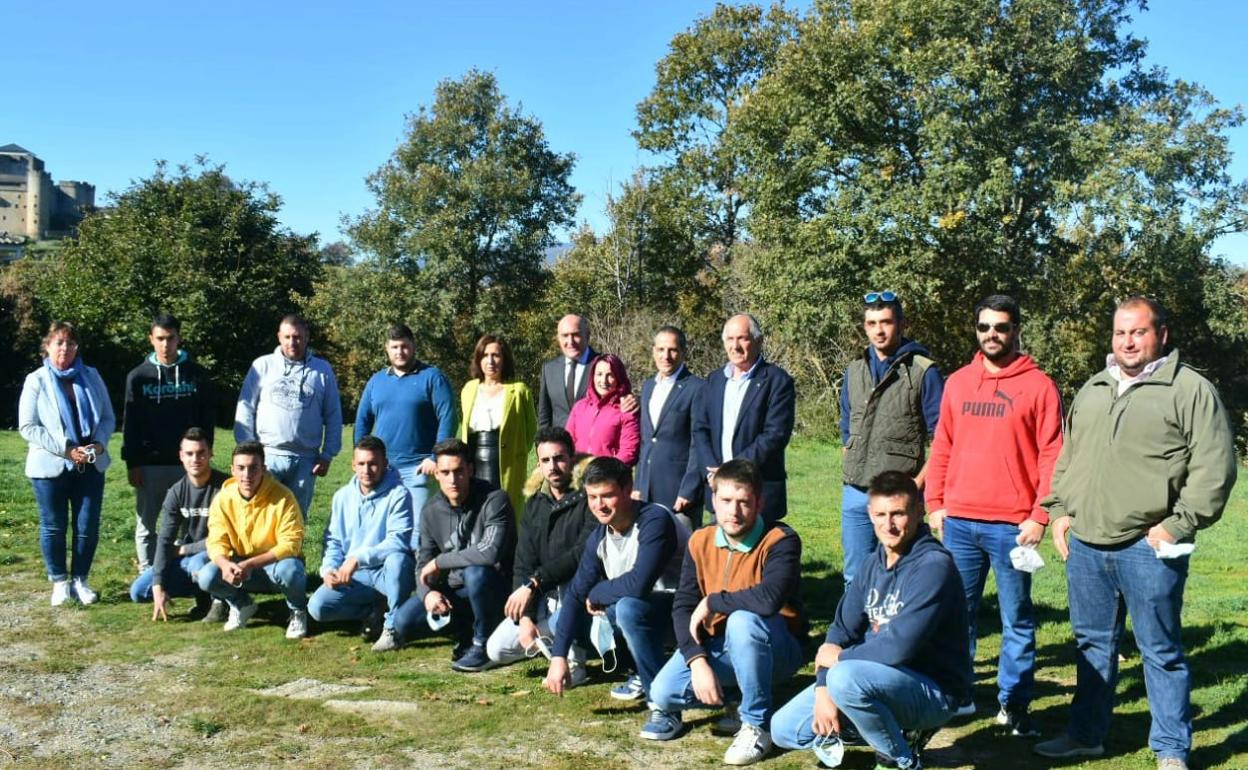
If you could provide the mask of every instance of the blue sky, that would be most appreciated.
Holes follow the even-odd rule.
[[[296,232],[318,231],[326,242],[339,239],[340,214],[357,215],[372,204],[363,179],[387,159],[402,135],[406,115],[431,102],[436,82],[475,67],[495,72],[506,96],[542,121],[552,148],[579,156],[572,182],[585,197],[578,218],[601,228],[606,194],[649,159],[638,151],[629,133],[635,125],[635,106],[652,88],[655,62],[664,55],[669,39],[715,5],[704,0],[634,0],[628,3],[564,2],[365,2],[359,3],[227,1],[210,4],[157,2],[70,2],[16,4],[1,11],[6,30],[0,61],[6,84],[0,103],[0,143],[17,142],[41,156],[56,179],[82,179],[96,184],[98,198],[152,172],[155,159],[184,162],[204,152],[238,178],[265,181],[285,200],[281,219]],[[1134,29],[1151,41],[1149,61],[1165,66],[1173,76],[1202,83],[1224,104],[1248,104],[1248,80],[1244,75],[1242,32],[1248,25],[1248,4],[1231,0],[1155,0]],[[1248,130],[1238,129],[1233,136],[1236,178],[1248,177]],[[1218,242],[1214,251],[1248,264],[1248,237],[1241,235]]]

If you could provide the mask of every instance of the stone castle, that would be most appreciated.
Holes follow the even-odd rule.
[[[31,241],[50,240],[70,235],[86,213],[95,204],[95,187],[87,182],[65,180],[54,183],[42,160],[26,149],[15,144],[0,145],[0,242]]]

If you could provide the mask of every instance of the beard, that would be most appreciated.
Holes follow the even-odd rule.
[[[980,341],[979,346],[980,352],[990,361],[994,363],[998,363],[1011,357],[1014,353],[1016,347],[1012,341],[999,343],[1000,347],[993,352],[989,352],[984,343]]]

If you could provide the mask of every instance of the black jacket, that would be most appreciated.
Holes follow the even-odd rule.
[[[542,594],[568,582],[575,574],[583,548],[596,522],[588,508],[584,492],[579,489],[571,489],[557,502],[544,487],[528,499],[521,525],[513,572],[513,589],[526,584],[534,577],[538,580]],[[536,602],[530,602],[525,614],[535,618]]]

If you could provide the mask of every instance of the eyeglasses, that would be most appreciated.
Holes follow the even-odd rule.
[[[898,300],[898,296],[894,291],[874,291],[864,294],[864,303],[871,304],[878,302],[892,302]]]
[[[996,324],[981,323],[977,323],[975,327],[979,333],[986,333],[992,329],[1001,334],[1008,334],[1014,327],[1013,323],[1009,322],[994,323]]]

